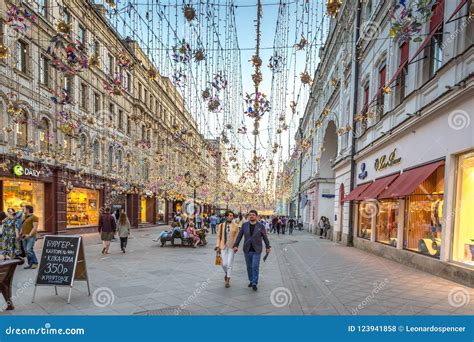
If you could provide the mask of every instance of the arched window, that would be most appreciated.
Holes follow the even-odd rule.
[[[146,133],[145,126],[143,123],[141,130],[141,137],[142,141],[144,141],[146,137],[145,135]]]
[[[117,156],[117,168],[119,171],[122,170],[123,164],[122,166],[123,160],[123,154],[122,150],[118,150],[117,153],[116,158]]]
[[[50,128],[49,121],[45,118],[44,118],[40,121],[39,128],[39,133],[40,151],[44,152],[48,152],[49,151],[50,141]]]
[[[95,140],[93,144],[93,161],[94,167],[98,167],[100,164],[100,145],[98,140]]]
[[[16,124],[16,128],[17,144],[18,147],[27,147],[28,143],[28,115],[26,111],[25,110],[18,120]]]
[[[108,151],[108,171],[111,172],[113,171],[113,153],[114,155],[113,147],[114,146],[110,145]]]

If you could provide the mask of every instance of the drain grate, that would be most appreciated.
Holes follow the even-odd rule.
[[[169,307],[166,307],[158,309],[142,311],[134,313],[134,315],[149,316],[190,316],[191,312],[188,310],[182,309],[178,306],[173,306]]]

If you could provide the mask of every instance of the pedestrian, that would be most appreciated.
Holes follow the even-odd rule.
[[[38,217],[34,215],[34,210],[33,206],[29,205],[25,205],[24,207],[21,233],[23,246],[26,253],[28,265],[23,268],[28,269],[36,269],[38,265],[38,261],[34,250],[34,246],[36,241],[36,236],[38,228],[39,221]]]
[[[116,223],[113,217],[110,212],[110,208],[105,208],[104,213],[100,214],[99,221],[98,230],[101,235],[101,239],[103,244],[102,254],[109,254],[110,243],[115,233],[116,229]]]
[[[130,222],[124,210],[123,209],[120,213],[117,224],[117,229],[120,240],[120,244],[122,252],[125,253],[125,249],[126,249],[131,227]]]
[[[234,261],[234,257],[235,253],[233,249],[234,244],[237,236],[239,232],[239,228],[237,223],[233,222],[234,216],[233,211],[227,211],[226,214],[226,222],[219,225],[217,229],[217,237],[215,251],[221,255],[221,265],[225,273],[224,282],[225,287],[228,288],[230,287],[230,283],[231,273]]]
[[[248,222],[244,223],[238,235],[234,244],[234,252],[237,253],[239,244],[243,237],[245,237],[243,249],[247,268],[248,278],[250,282],[248,287],[252,287],[255,292],[259,288],[257,287],[259,278],[259,267],[261,255],[263,249],[262,244],[262,240],[264,241],[266,248],[266,253],[270,253],[271,249],[270,243],[267,236],[266,231],[264,226],[257,222],[258,214],[257,210],[250,210],[248,217]]]
[[[195,217],[196,225],[197,229],[201,229],[202,227],[202,216],[198,213]]]
[[[320,239],[326,238],[327,236],[327,232],[330,227],[329,219],[327,217],[323,216],[322,215],[318,223],[318,224],[320,231]]]
[[[283,216],[281,219],[281,226],[283,236],[285,234],[287,221],[286,216]]]
[[[214,234],[216,234],[216,229],[218,222],[219,224],[219,219],[214,212],[210,218],[211,233]]]
[[[10,258],[18,258],[22,260],[19,256],[21,255],[21,249],[19,239],[20,236],[17,230],[17,220],[16,216],[17,214],[13,208],[7,209],[7,214],[4,212],[0,212],[0,223],[2,227],[1,234],[1,238],[0,249],[1,253],[5,259]]]
[[[194,223],[192,222],[190,222],[187,227],[186,229],[187,237],[193,240],[193,248],[197,248],[198,244],[202,241],[201,240],[198,233],[195,229]]]
[[[282,222],[281,217],[277,217],[277,221],[276,226],[277,235],[279,235],[281,230]]]
[[[295,223],[296,223],[293,217],[292,217],[288,220],[289,234],[292,235],[294,227],[295,227]]]
[[[272,222],[271,232],[274,233],[276,232],[277,222],[278,224],[278,219],[275,215],[274,217],[273,215]]]

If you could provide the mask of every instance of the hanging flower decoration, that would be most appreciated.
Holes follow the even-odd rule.
[[[62,89],[60,93],[55,95],[51,97],[51,99],[54,104],[61,105],[72,104],[72,101],[67,90],[68,89]]]
[[[254,83],[255,86],[258,87],[258,85],[262,82],[263,78],[262,73],[260,71],[256,71],[253,75],[252,73],[252,79]]]
[[[210,89],[206,88],[206,89],[202,91],[201,95],[204,101],[208,100],[211,96],[211,94]]]
[[[57,114],[57,118],[59,125],[59,129],[64,133],[68,135],[74,135],[75,131],[79,126],[78,122],[73,119],[71,113],[64,111],[59,111]]]
[[[185,83],[186,85],[187,78],[186,74],[181,70],[178,70],[174,72],[172,76],[172,80],[173,84],[179,87],[184,87]]]
[[[90,55],[88,63],[89,65],[89,67],[100,67],[100,58],[98,54],[96,53],[94,53]]]
[[[183,10],[184,15],[188,22],[189,22],[193,21],[196,17],[196,10],[189,4],[185,4]]]
[[[300,78],[301,82],[305,85],[310,85],[312,83],[312,79],[308,72],[306,71],[304,71],[304,72],[300,74]]]
[[[32,24],[36,23],[37,19],[37,16],[33,14],[33,13],[26,9],[21,9],[15,5],[11,5],[7,11],[7,25],[17,32],[22,33],[26,32],[30,28]]]
[[[153,67],[151,67],[151,68],[147,70],[147,76],[150,81],[152,81],[156,79],[158,75],[158,74],[157,70]]]
[[[120,75],[115,78],[110,80],[104,80],[103,82],[104,88],[111,96],[115,95],[120,96],[118,95],[122,95],[123,91],[123,85],[122,87],[123,79],[122,75]]]
[[[204,51],[205,50],[199,49],[194,52],[194,58],[196,62],[198,62],[203,61],[206,57]]]
[[[222,110],[221,105],[220,98],[219,100],[218,96],[215,96],[210,99],[209,100],[208,105],[208,109],[210,112],[217,113],[221,111]]]
[[[254,67],[260,67],[262,65],[262,61],[260,57],[256,55],[253,55],[250,61]]]
[[[185,64],[189,63],[192,57],[192,50],[189,43],[188,43],[183,39],[180,44],[173,47],[173,52],[172,57],[173,61],[177,63],[181,63]]]
[[[211,83],[212,87],[216,89],[218,92],[227,88],[228,83],[227,79],[223,73],[221,72],[219,72],[214,75],[213,80]]]
[[[0,44],[0,59],[7,59],[9,57],[10,53],[9,54],[9,49],[6,45]]]
[[[338,13],[342,4],[342,0],[327,0],[326,2],[326,6],[327,14],[332,17],[335,17]]]
[[[69,75],[73,75],[86,69],[89,67],[89,59],[85,51],[83,44],[79,42],[68,42],[62,35],[58,34],[51,39],[51,44],[46,51],[52,56],[50,63],[52,67],[60,71]]]
[[[300,41],[295,44],[294,47],[295,47],[297,51],[303,50],[306,46],[308,42],[304,35],[301,35]]]
[[[72,29],[72,24],[69,24],[64,21],[65,20],[59,20],[56,25],[56,29],[57,33],[62,35],[67,36],[71,33]]]
[[[121,51],[117,57],[116,61],[116,65],[124,69],[129,69],[133,66],[133,62],[125,50],[121,50]]]
[[[291,101],[290,104],[290,108],[292,112],[292,113],[296,113],[297,103],[295,101]]]
[[[116,5],[115,0],[107,0],[105,1],[108,6],[112,8],[116,8]]]
[[[258,92],[256,95],[247,93],[244,99],[247,108],[244,113],[248,116],[252,118],[259,117],[263,116],[266,113],[270,111],[270,102],[264,93]]]
[[[391,19],[391,27],[389,33],[391,38],[400,43],[408,42],[412,40],[416,42],[422,41],[420,34],[423,24],[429,21],[432,15],[433,6],[437,3],[437,0],[416,0],[418,1],[401,2],[392,8],[390,15]]]
[[[269,62],[268,66],[272,72],[277,73],[281,72],[283,68],[283,57],[275,54],[276,55],[271,56]]]

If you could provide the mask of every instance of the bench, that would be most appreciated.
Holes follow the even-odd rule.
[[[22,261],[15,259],[11,260],[0,261],[0,289],[3,295],[6,302],[6,310],[15,310],[12,302],[12,282],[16,266]]]

